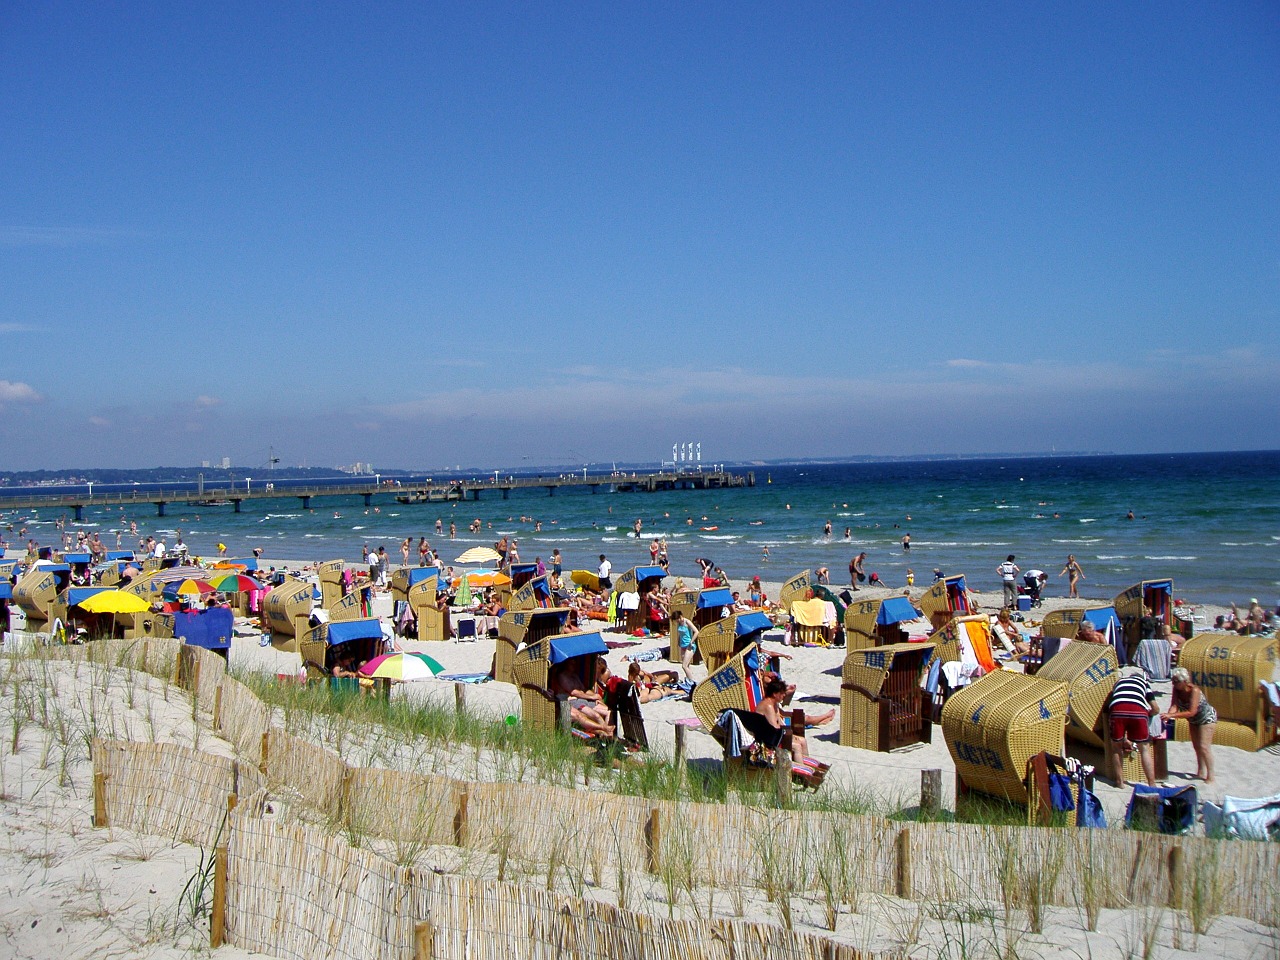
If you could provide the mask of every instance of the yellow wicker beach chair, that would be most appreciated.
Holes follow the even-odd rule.
[[[511,666],[512,680],[519,689],[523,722],[532,729],[557,730],[556,703],[564,697],[555,693],[553,671],[570,671],[583,683],[582,689],[590,689],[596,675],[597,658],[607,653],[608,649],[601,634],[595,632],[548,635],[534,641],[517,653]]]
[[[717,586],[699,589],[683,590],[673,593],[668,608],[669,614],[674,614],[677,610],[699,630],[720,620],[726,608],[732,608],[732,591],[729,587]],[[669,631],[669,661],[679,663],[681,658],[676,627],[672,626]],[[701,660],[701,654],[695,646],[694,664]]]
[[[846,647],[851,650],[906,642],[908,638],[902,624],[921,618],[924,614],[906,597],[891,597],[878,600],[855,601],[846,608],[844,619]]]
[[[1131,661],[1140,639],[1140,621],[1144,614],[1144,607],[1150,607],[1153,615],[1171,627],[1174,634],[1185,637],[1191,636],[1192,621],[1184,621],[1175,613],[1173,595],[1174,587],[1172,579],[1157,580],[1146,580],[1135,584],[1116,596],[1112,604],[1121,622],[1125,644]]]
[[[798,600],[806,600],[812,597],[812,583],[810,571],[806,569],[785,582],[780,589],[778,604],[782,610],[789,613],[792,603]]]
[[[340,559],[320,563],[317,567],[321,594],[320,605],[323,609],[332,610],[338,603],[344,599],[343,578],[344,562]]]
[[[931,643],[902,643],[869,648],[854,649],[847,653],[842,671],[840,745],[884,752],[918,742],[931,742],[931,700],[921,688],[921,679],[934,650]]]
[[[33,568],[23,575],[13,587],[13,603],[23,611],[29,625],[28,630],[37,631],[41,629],[40,625],[49,621],[54,603],[59,594],[70,585],[70,571],[67,565],[57,564],[52,566]]]
[[[752,714],[764,696],[759,670],[768,659],[757,643],[753,643],[731,658],[721,667],[695,686],[692,696],[692,704],[695,713],[708,732],[715,731],[716,722],[725,710],[733,709]],[[829,766],[818,762],[812,762],[804,766],[793,765],[792,782],[800,786],[815,789],[822,783]],[[749,779],[768,778],[773,776],[772,767],[751,766],[743,762],[743,757],[733,758],[726,753],[724,760],[726,768],[732,768]],[[792,713],[792,722],[803,724],[803,710]]]
[[[991,623],[985,613],[952,618],[932,634],[928,640],[936,645],[935,657],[943,662],[974,660],[989,672],[996,668],[993,653]]]
[[[767,614],[759,611],[752,611],[729,616],[708,625],[700,630],[696,641],[699,654],[710,672],[716,671],[735,655],[760,640],[764,632],[773,629],[774,624]]]
[[[828,623],[827,616],[829,608],[827,602],[816,598],[806,600],[794,600],[790,608],[792,631],[792,641],[793,645],[816,646],[830,646],[834,638],[834,625]]]
[[[336,622],[322,623],[305,631],[297,640],[298,651],[310,680],[331,676],[335,662],[335,650],[342,646],[351,652],[356,663],[362,663],[383,653],[383,635],[381,621],[376,617]]]
[[[968,616],[976,612],[976,607],[973,603],[969,594],[964,575],[958,575],[937,580],[921,597],[918,606],[929,619],[935,630],[940,628],[953,618]]]
[[[636,609],[626,610],[624,624],[626,633],[632,633],[647,626],[645,605],[643,599],[651,589],[659,588],[663,579],[668,572],[660,566],[637,566],[628,570],[614,580],[614,593],[636,593],[642,600]]]
[[[1276,742],[1277,729],[1268,700],[1260,688],[1260,683],[1274,681],[1280,642],[1276,637],[1247,637],[1223,633],[1199,634],[1183,644],[1178,665],[1189,670],[1193,680],[1216,710],[1219,716],[1214,736],[1215,746],[1227,746],[1256,752]],[[1184,719],[1176,722],[1175,740],[1189,740],[1189,726]]]
[[[509,601],[506,606],[506,610],[530,610],[554,606],[554,598],[550,584],[550,574],[545,574],[530,580],[522,585],[512,593]]]
[[[507,611],[499,620],[499,635],[496,643],[493,670],[494,679],[500,682],[515,683],[513,668],[521,644],[531,646],[546,638],[563,635],[572,609],[565,607],[553,607],[530,610]]]
[[[1037,678],[1067,684],[1068,702],[1066,736],[1098,748],[1104,747],[1106,732],[1104,728],[1106,720],[1105,707],[1120,672],[1116,651],[1109,645],[1090,643],[1071,643],[1044,665],[1037,674]]]
[[[1009,671],[995,671],[954,693],[942,710],[943,733],[963,787],[1014,802],[1025,803],[1028,798],[1026,786],[1029,759],[1042,751],[1059,756],[1063,754],[1068,692],[1065,684]]]
[[[287,577],[284,582],[271,590],[263,599],[263,619],[264,630],[276,648],[288,652],[298,652],[299,639],[307,634],[310,629],[310,617],[313,606],[314,586],[309,582]]]

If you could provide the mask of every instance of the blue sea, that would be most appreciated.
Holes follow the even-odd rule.
[[[162,519],[149,507],[134,507],[124,520],[137,521],[140,535],[183,536],[194,553],[212,554],[219,540],[236,556],[260,547],[266,557],[291,560],[360,559],[362,545],[384,546],[398,563],[402,538],[413,537],[425,536],[447,562],[476,544],[491,544],[500,536],[516,537],[524,561],[561,549],[567,569],[594,567],[604,552],[618,571],[648,560],[651,537],[667,538],[673,574],[691,578],[699,571],[694,558],[708,557],[735,579],[760,574],[765,580],[782,581],[803,569],[829,566],[834,583],[844,583],[851,557],[866,550],[865,568],[898,587],[913,568],[917,585],[928,583],[936,566],[949,575],[963,573],[977,590],[998,590],[997,564],[1012,552],[1023,570],[1037,566],[1050,574],[1048,595],[1065,594],[1066,580],[1058,577],[1068,554],[1074,554],[1086,573],[1081,595],[1108,599],[1138,580],[1173,577],[1176,595],[1191,603],[1280,602],[1280,451],[1269,452],[844,463],[754,467],[755,488],[645,494],[562,489],[550,498],[542,488],[465,502],[406,505],[380,493],[368,509],[360,497],[314,499],[308,512],[298,500],[246,501],[239,515],[230,506],[194,508],[173,502]],[[4,523],[26,520],[30,537],[56,544],[55,514],[3,511]],[[86,508],[84,526],[113,547],[122,511]],[[637,517],[643,524],[641,541],[630,533]],[[467,530],[476,517],[484,524],[480,535]],[[459,528],[455,542],[447,538],[451,519]],[[443,521],[444,537],[433,532],[437,516]],[[125,522],[123,544],[135,547]],[[910,534],[910,553],[900,544]]]

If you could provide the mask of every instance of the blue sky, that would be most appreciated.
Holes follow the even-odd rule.
[[[238,465],[353,462],[408,468],[661,459],[679,439],[702,441],[704,459],[1080,449],[1139,451],[1276,448],[1280,387],[1280,9],[1271,3],[1197,4],[312,4],[5,4],[0,23],[0,467],[145,466],[230,458]]]

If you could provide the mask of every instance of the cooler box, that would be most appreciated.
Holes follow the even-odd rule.
[[[1018,611],[1025,612],[1030,611],[1032,602],[1031,597],[1023,595],[1017,598],[1017,607]]]

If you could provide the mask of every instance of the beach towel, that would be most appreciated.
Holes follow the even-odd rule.
[[[635,652],[624,655],[623,660],[627,662],[648,662],[663,659],[669,651],[663,648],[655,648]]]
[[[438,680],[472,684],[477,684],[490,681],[492,678],[488,673],[455,673],[451,674],[439,674],[437,678]]]
[[[826,602],[818,599],[793,601],[791,608],[791,615],[796,624],[808,627],[821,627],[825,625],[826,619]]]
[[[1221,806],[1206,801],[1202,807],[1206,833],[1211,836],[1219,834],[1234,838],[1261,841],[1280,840],[1280,794],[1265,798],[1250,799],[1225,796]]]

